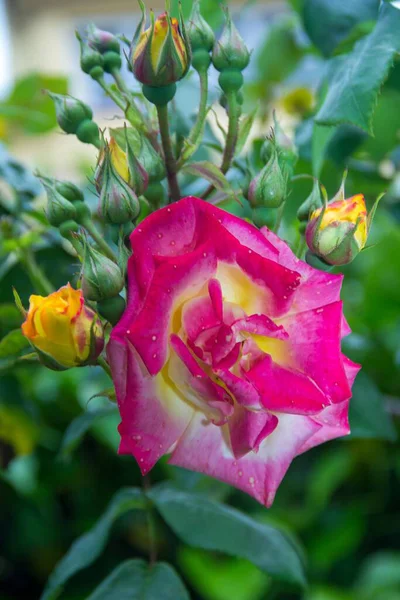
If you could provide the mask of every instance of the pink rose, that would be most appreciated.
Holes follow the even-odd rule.
[[[211,475],[242,489],[267,506],[271,505],[278,486],[294,457],[318,444],[349,433],[348,408],[352,384],[359,368],[341,353],[341,338],[349,333],[339,298],[342,277],[318,271],[296,258],[286,244],[266,228],[259,230],[246,222],[197,198],[189,197],[156,212],[145,219],[131,236],[133,253],[128,266],[129,297],[125,314],[112,332],[108,350],[122,422],[119,427],[121,438],[119,453],[134,455],[143,474],[147,473],[163,454],[170,453],[169,463]]]

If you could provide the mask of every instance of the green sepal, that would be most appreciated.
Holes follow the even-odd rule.
[[[27,314],[27,312],[23,305],[20,297],[15,287],[12,287],[12,288],[15,304],[17,308],[21,314],[23,318],[26,318]]]

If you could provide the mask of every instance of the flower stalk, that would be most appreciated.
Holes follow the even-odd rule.
[[[177,178],[177,165],[173,150],[170,133],[168,111],[168,105],[156,105],[158,116],[160,131],[166,166],[169,189],[170,201],[174,202],[180,199],[181,194]]]

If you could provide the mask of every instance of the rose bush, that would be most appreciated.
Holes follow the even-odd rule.
[[[286,470],[295,456],[323,442],[349,433],[348,410],[351,386],[359,368],[341,353],[341,338],[349,332],[339,298],[342,276],[329,274],[314,269],[294,256],[287,244],[266,228],[260,231],[250,224],[197,198],[189,197],[158,211],[146,218],[131,235],[132,255],[128,264],[128,299],[126,311],[111,335],[108,351],[122,421],[119,427],[121,438],[119,453],[133,454],[145,475],[165,453],[171,454],[170,463],[209,474],[242,489],[269,507]]]

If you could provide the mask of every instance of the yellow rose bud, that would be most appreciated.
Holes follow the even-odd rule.
[[[189,69],[191,56],[190,44],[186,34],[182,17],[179,22],[177,18],[171,18],[167,11],[156,19],[151,11],[151,27],[144,29],[145,17],[144,5],[141,1],[143,17],[133,41],[131,51],[130,60],[135,77],[143,84],[154,87],[163,87],[175,83],[184,77]]]
[[[30,296],[30,304],[26,319],[22,326],[22,332],[37,351],[42,362],[51,369],[60,370],[92,363],[100,354],[104,345],[103,329],[100,321],[95,312],[85,305],[83,295],[80,290],[74,290],[69,283],[47,297],[34,295]]]
[[[307,244],[312,253],[318,256],[330,265],[342,265],[350,263],[360,251],[365,247],[368,237],[370,221],[368,217],[364,197],[361,193],[348,199],[335,199],[324,207],[316,209],[311,215],[306,231],[306,238]]]

